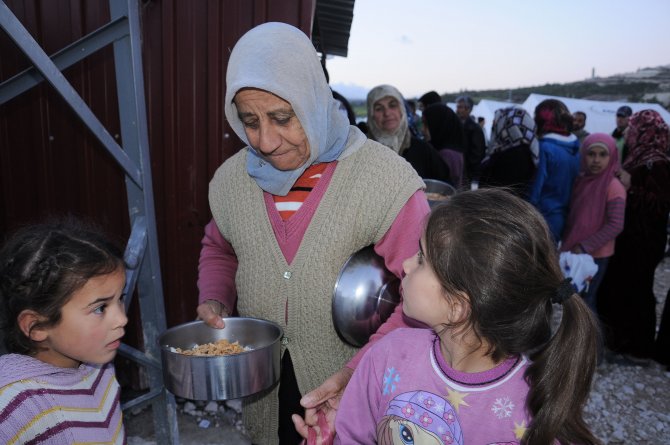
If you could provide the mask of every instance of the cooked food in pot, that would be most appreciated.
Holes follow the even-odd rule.
[[[448,196],[440,193],[432,192],[425,192],[426,196],[429,201],[439,201],[444,200],[448,198]]]
[[[201,356],[217,356],[237,354],[251,349],[242,346],[236,341],[232,343],[224,338],[215,342],[208,343],[201,345],[197,345],[191,349],[171,348],[175,352],[186,355]]]

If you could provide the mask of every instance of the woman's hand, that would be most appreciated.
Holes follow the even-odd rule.
[[[207,300],[197,307],[198,319],[202,320],[211,327],[221,329],[225,327],[225,324],[221,317],[227,317],[230,315],[223,304],[215,300]]]
[[[345,367],[330,377],[321,385],[304,396],[300,402],[305,409],[305,419],[296,414],[292,417],[296,430],[303,438],[308,439],[309,445],[312,445],[312,441],[319,445],[323,445],[331,443],[335,433],[335,418],[343,392],[353,373],[351,368]]]

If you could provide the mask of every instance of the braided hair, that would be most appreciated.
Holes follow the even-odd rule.
[[[37,353],[38,345],[19,328],[18,317],[24,310],[32,310],[42,316],[42,321],[33,325],[31,329],[56,326],[61,321],[61,309],[76,291],[82,288],[88,280],[94,277],[111,273],[124,265],[122,251],[105,237],[99,229],[72,216],[49,222],[27,226],[17,231],[5,244],[0,252],[0,328],[8,352],[30,355]]]

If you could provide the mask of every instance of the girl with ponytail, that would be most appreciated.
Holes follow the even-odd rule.
[[[502,189],[481,189],[459,193],[434,209],[429,217],[417,254],[403,262],[405,275],[402,282],[404,314],[425,324],[429,329],[398,329],[387,335],[370,349],[357,368],[342,398],[336,420],[336,444],[391,443],[482,444],[504,443],[539,444],[599,444],[582,418],[596,364],[598,328],[593,314],[561,272],[553,238],[541,214],[525,201]],[[556,311],[561,312],[558,327],[551,326],[559,317]]]

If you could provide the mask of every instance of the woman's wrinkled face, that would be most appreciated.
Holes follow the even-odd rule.
[[[255,89],[242,89],[235,95],[234,102],[237,108],[238,115],[244,126],[245,132],[251,146],[266,160],[277,169],[283,171],[294,170],[302,166],[308,161],[310,154],[310,145],[304,130],[291,105],[283,99],[267,91]]]
[[[393,133],[400,125],[402,118],[402,105],[395,97],[387,96],[376,101],[373,107],[373,118],[377,127],[386,132]]]

